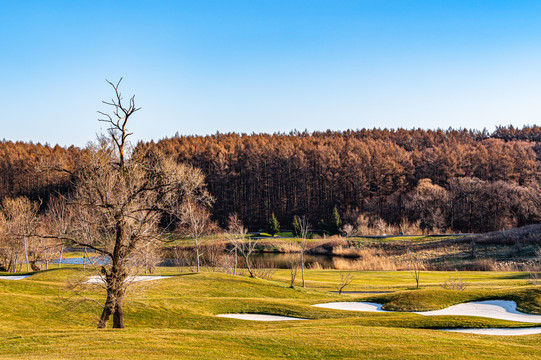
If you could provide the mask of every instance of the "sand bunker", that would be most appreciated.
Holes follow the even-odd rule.
[[[332,303],[318,304],[312,306],[332,309],[339,310],[356,311],[371,312],[387,312],[381,309],[382,305],[377,303],[363,302],[330,302]]]
[[[173,276],[131,276],[126,279],[126,281],[131,282],[135,282],[148,281],[162,279],[169,278]],[[104,283],[104,279],[100,276],[92,276],[84,283],[89,284],[100,284]]]
[[[452,306],[441,310],[421,312],[414,313],[426,316],[439,316],[443,315],[460,316],[476,316],[504,320],[535,323],[541,323],[541,315],[533,315],[520,312],[516,310],[516,305],[515,301],[498,300],[471,302]],[[533,327],[531,328],[499,328],[477,329],[442,329],[442,331],[467,333],[486,335],[513,336],[537,334],[541,334],[541,327]],[[353,311],[384,312],[381,304],[365,302],[331,302],[333,303],[318,304],[313,306],[332,309]]]
[[[533,315],[520,312],[516,310],[516,304],[514,301],[498,300],[491,300],[489,301],[472,302],[455,305],[441,310],[421,312],[415,312],[418,314],[428,316],[453,315],[458,316],[476,316],[496,319],[534,323],[541,323],[541,315]]]
[[[517,336],[524,335],[541,334],[541,327],[535,327],[531,328],[499,328],[477,329],[442,329],[442,331],[452,332],[456,332],[474,334],[486,335],[503,336]]]
[[[277,315],[263,314],[251,314],[248,313],[244,314],[221,314],[216,316],[220,317],[238,319],[244,320],[259,321],[282,321],[303,320],[310,320],[308,319],[300,318],[284,316]]]
[[[0,280],[21,280],[29,277],[32,275],[15,275],[11,276],[7,275],[9,276],[0,276]]]
[[[536,323],[541,323],[541,315],[533,315],[520,312],[516,310],[516,303],[513,301],[499,300],[492,300],[488,301],[472,302],[455,305],[441,310],[418,312],[414,313],[426,316],[439,316],[443,315],[462,316],[476,316],[497,319],[513,321]],[[318,304],[312,306],[341,310],[356,311],[379,312],[386,312],[381,309],[381,304],[366,302],[331,302],[333,303]]]

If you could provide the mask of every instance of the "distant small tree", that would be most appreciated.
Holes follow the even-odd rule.
[[[234,262],[233,275],[237,275],[238,259],[238,254],[240,250],[242,254],[242,252],[247,231],[241,222],[236,213],[230,215],[228,219],[228,233],[232,243],[233,247],[232,251],[234,256]]]
[[[201,251],[202,237],[203,236],[211,232],[214,227],[214,225],[210,218],[210,213],[206,207],[195,202],[188,198],[177,210],[179,211],[178,217],[181,224],[181,231],[190,237],[191,237],[194,243],[196,254],[196,271],[200,272],[200,259],[203,254]]]
[[[294,254],[290,254],[289,256],[288,263],[288,267],[290,271],[290,288],[294,288],[294,285],[297,273],[300,263],[300,258]]]
[[[350,237],[355,235],[356,234],[356,230],[351,224],[347,224],[343,226],[341,230],[343,234],[347,237]]]
[[[304,255],[306,251],[309,226],[310,226],[305,216],[301,218],[296,215],[295,219],[299,227],[299,236],[301,237],[300,246],[301,251],[300,252],[300,260],[302,280],[302,286],[305,287],[305,274],[304,270],[305,264],[305,260]]]
[[[30,271],[29,253],[30,247],[28,234],[33,234],[36,227],[39,208],[39,203],[30,201],[27,197],[19,197],[15,198],[4,198],[0,206],[0,211],[2,215],[0,219],[4,222],[3,228],[6,232],[6,240],[4,248],[9,249],[10,257],[8,268],[15,272],[17,271],[18,257],[20,253],[23,253],[26,261],[26,272]]]
[[[273,235],[277,234],[280,230],[280,225],[277,219],[276,218],[274,213],[272,213],[271,217],[268,222],[267,227],[267,232],[272,235]]]
[[[418,258],[411,252],[409,252],[408,257],[409,257],[410,265],[410,272],[416,282],[416,288],[419,289],[419,287],[421,272],[424,268],[424,264],[422,260]]]
[[[334,207],[331,216],[329,223],[329,232],[333,235],[339,234],[340,232],[341,227],[342,223],[339,213],[336,207]]]
[[[352,274],[352,273],[347,272],[349,273],[340,273],[340,280],[338,285],[337,286],[338,293],[339,295],[342,293],[343,289],[349,285],[350,285],[354,278]]]
[[[292,224],[292,232],[293,236],[297,237],[300,236],[301,232],[301,226],[299,222],[299,218],[298,216],[294,216]]]
[[[252,257],[256,249],[257,242],[251,237],[247,237],[242,240],[239,244],[240,245],[238,249],[240,253],[243,258],[246,269],[250,275],[250,277],[256,277],[256,273],[253,268]]]

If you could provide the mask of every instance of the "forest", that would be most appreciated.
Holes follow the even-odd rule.
[[[428,232],[484,232],[511,228],[539,222],[541,215],[539,203],[541,178],[541,126],[530,126],[521,128],[498,127],[494,132],[468,130],[374,129],[316,132],[297,132],[274,134],[218,134],[207,136],[177,136],[154,142],[139,142],[132,151],[172,156],[180,163],[188,163],[202,170],[210,193],[214,198],[212,213],[219,225],[224,226],[229,215],[235,212],[248,228],[255,231],[264,228],[273,212],[284,228],[291,228],[293,217],[306,215],[313,227],[323,227],[336,206],[344,223],[355,227],[415,223]],[[51,194],[70,192],[71,174],[85,150],[72,146],[68,148],[30,143],[3,141],[0,145],[0,199],[22,195],[41,202],[46,207]]]

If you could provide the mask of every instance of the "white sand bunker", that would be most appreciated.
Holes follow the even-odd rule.
[[[472,302],[455,305],[441,310],[418,312],[414,313],[426,316],[439,316],[443,315],[462,316],[475,316],[512,321],[535,323],[541,323],[541,315],[533,315],[520,312],[516,310],[516,304],[514,301],[498,300],[491,300],[489,301]],[[366,302],[330,302],[332,303],[318,304],[312,306],[339,310],[377,312],[386,312],[381,309],[381,304]]]
[[[221,317],[245,320],[258,321],[282,321],[303,320],[309,320],[309,319],[293,317],[276,315],[264,314],[253,314],[248,313],[244,314],[220,314],[215,316]]]
[[[10,275],[6,276],[0,276],[0,280],[21,280],[29,277],[32,275]]]
[[[147,281],[163,279],[173,277],[171,276],[130,276],[125,280],[128,282],[136,282]],[[96,276],[92,276],[84,283],[89,284],[100,284],[104,283],[104,279],[101,276],[97,275]]]
[[[377,303],[365,302],[330,302],[332,303],[317,304],[312,306],[317,307],[339,310],[355,311],[372,312],[387,312],[384,310],[382,310],[382,305]]]
[[[484,335],[505,336],[517,336],[524,335],[541,334],[541,327],[534,327],[530,328],[499,328],[477,329],[442,329],[442,331],[452,332],[456,332],[474,334]]]
[[[541,323],[541,315],[533,315],[520,312],[516,310],[516,304],[514,301],[498,300],[493,300],[489,301],[472,302],[455,305],[441,310],[421,312],[415,312],[418,314],[429,316],[451,315],[466,316],[476,316],[497,319],[515,321],[534,323]]]

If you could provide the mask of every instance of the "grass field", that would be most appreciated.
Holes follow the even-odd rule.
[[[94,330],[100,308],[92,301],[82,301],[83,296],[91,300],[103,300],[103,295],[96,286],[85,286],[78,295],[67,289],[67,282],[94,274],[77,266],[38,272],[26,279],[18,281],[0,280],[0,358],[50,359],[61,358],[125,358],[142,359],[157,358],[209,359],[216,358],[242,359],[275,358],[337,359],[344,358],[436,359],[512,359],[541,358],[540,335],[509,337],[489,336],[442,332],[434,329],[469,327],[518,327],[535,325],[482,318],[464,317],[429,317],[408,313],[365,313],[316,308],[309,305],[332,301],[371,300],[381,302],[390,310],[431,310],[470,300],[499,299],[515,300],[523,311],[541,313],[541,289],[530,285],[525,273],[487,272],[426,272],[421,275],[422,290],[412,290],[415,281],[408,272],[354,272],[355,280],[346,290],[369,291],[393,290],[390,294],[373,294],[339,295],[329,292],[339,280],[339,270],[307,270],[307,289],[287,287],[288,274],[286,270],[278,270],[271,281],[211,272],[180,274],[176,268],[157,268],[157,275],[176,275],[171,278],[132,285],[126,304],[126,330]],[[265,323],[214,317],[215,314],[243,312],[277,314],[311,319],[306,321]],[[446,291],[438,285],[450,276],[461,276],[469,285],[465,291]]]

